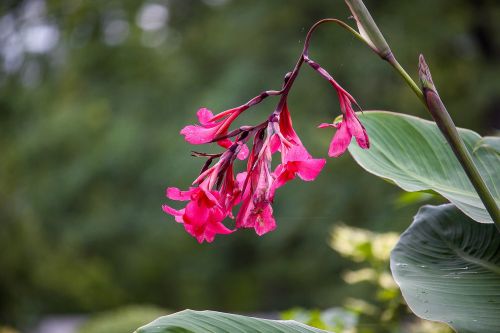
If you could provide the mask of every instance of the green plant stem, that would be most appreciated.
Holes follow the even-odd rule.
[[[405,70],[399,63],[396,59],[392,53],[389,58],[387,60],[389,63],[400,75],[411,89],[423,104],[427,107],[427,106],[423,93],[419,87]]]
[[[484,205],[499,231],[500,231],[500,211],[494,198],[480,174],[471,156],[458,132],[454,123],[441,100],[434,84],[432,78],[429,68],[425,61],[424,57],[420,54],[419,61],[419,77],[422,85],[423,95],[427,108],[445,137],[462,166]]]

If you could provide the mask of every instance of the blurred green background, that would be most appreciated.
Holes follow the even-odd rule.
[[[0,8],[0,323],[19,328],[28,327],[47,314],[92,314],[130,304],[149,304],[174,311],[186,308],[246,312],[280,311],[294,307],[325,308],[342,304],[347,297],[363,297],[372,286],[360,284],[349,286],[341,279],[341,272],[358,265],[334,252],[329,245],[331,227],[340,222],[380,232],[400,232],[408,226],[420,203],[401,204],[399,189],[362,171],[347,154],[329,162],[315,183],[293,182],[279,191],[274,204],[278,229],[260,238],[250,230],[217,237],[214,243],[200,245],[161,210],[166,186],[187,188],[204,162],[190,156],[191,147],[178,133],[185,124],[196,122],[195,112],[202,105],[218,112],[243,103],[265,89],[279,89],[284,74],[292,68],[300,52],[307,28],[320,18],[335,17],[353,22],[343,0],[170,0],[166,1],[2,0]],[[415,77],[418,54],[424,52],[441,95],[458,126],[471,128],[483,134],[491,134],[500,127],[500,6],[497,0],[469,0],[369,1],[365,1],[401,63]],[[313,37],[310,54],[358,99],[363,108],[391,110],[429,118],[420,103],[389,66],[337,26],[323,26]],[[314,156],[325,156],[333,132],[315,128],[321,122],[329,122],[340,113],[336,96],[327,82],[305,66],[291,94],[289,104],[297,131]],[[277,100],[270,98],[244,116],[245,123],[256,124],[271,112]]]

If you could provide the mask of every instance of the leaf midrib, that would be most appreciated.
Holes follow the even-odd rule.
[[[479,258],[470,255],[463,251],[453,243],[448,240],[432,223],[428,223],[430,227],[447,246],[458,256],[465,261],[482,267],[500,276],[500,267],[492,264]]]

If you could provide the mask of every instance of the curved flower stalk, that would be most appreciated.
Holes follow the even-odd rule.
[[[310,29],[306,37],[303,50],[292,72],[286,75],[282,89],[264,91],[246,103],[214,115],[208,108],[202,108],[197,111],[198,124],[185,126],[180,132],[188,143],[195,145],[215,143],[226,150],[218,154],[212,154],[193,152],[193,156],[207,159],[198,177],[186,192],[173,187],[167,189],[166,195],[170,200],[188,202],[184,209],[176,209],[168,205],[163,205],[164,212],[174,217],[176,221],[184,225],[185,230],[200,242],[212,242],[217,234],[229,234],[240,228],[253,228],[259,236],[276,229],[276,224],[272,207],[276,190],[297,177],[305,181],[314,181],[326,163],[326,159],[312,158],[294,129],[287,101],[288,95],[303,63],[307,63],[317,72],[331,83],[337,94],[343,119],[337,124],[323,124],[319,127],[333,127],[337,130],[330,145],[329,156],[336,157],[343,154],[354,137],[361,148],[367,149],[369,145],[368,135],[353,109],[353,104],[360,108],[354,98],[335,81],[331,75],[308,57],[308,49],[311,36],[315,29],[323,23],[334,22],[346,27],[346,23],[333,19],[326,19],[318,22]],[[278,103],[272,113],[261,124],[230,129],[233,123],[242,113],[270,96],[280,96]],[[246,169],[236,174],[233,165],[236,159],[247,160]],[[235,219],[235,229],[228,228],[223,222],[226,218]],[[272,170],[272,159],[275,154],[281,154],[280,163]],[[232,210],[241,203],[241,207],[235,217]]]

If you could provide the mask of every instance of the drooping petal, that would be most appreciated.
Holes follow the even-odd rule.
[[[216,123],[211,119],[214,117],[213,112],[206,108],[200,108],[197,112],[197,116],[200,124],[204,126],[205,127],[212,127],[216,125]]]
[[[361,148],[365,149],[369,148],[369,141],[368,136],[365,129],[359,120],[355,112],[351,110],[345,114],[347,127],[352,136],[354,136],[358,144]]]
[[[252,197],[250,191],[246,191],[242,200],[243,202],[238,213],[236,217],[236,227],[239,228],[251,228],[254,226],[254,222],[250,218],[250,214],[251,210],[253,207]]]
[[[259,236],[261,236],[275,229],[276,227],[276,223],[274,218],[272,214],[273,212],[271,205],[267,205],[255,218],[254,228],[256,232]]]
[[[184,224],[185,230],[194,237],[201,243],[205,240],[209,242],[213,241],[216,234],[225,234],[233,232],[222,224],[222,220],[226,217],[227,213],[218,202],[220,195],[217,191],[207,191],[201,188],[196,188],[196,193],[193,193],[191,201],[187,204],[182,217]]]
[[[289,149],[285,152],[283,152],[285,156],[283,158],[285,162],[303,161],[307,160],[311,158],[311,156],[307,151],[304,146],[300,145],[295,145]]]
[[[235,230],[232,230],[223,225],[222,221],[225,217],[226,215],[221,209],[215,208],[210,211],[210,213],[209,218],[207,222],[207,226],[205,232],[208,234],[228,234],[233,232]],[[210,240],[206,240],[210,242],[212,241]]]
[[[186,141],[192,144],[202,144],[211,142],[220,137],[223,137],[232,123],[241,113],[243,109],[239,108],[225,111],[217,115],[213,116],[212,112],[205,108],[201,108],[197,113],[198,118],[201,125],[189,125],[184,127],[179,133],[184,136]],[[214,120],[220,118],[223,118],[219,123]]]
[[[183,219],[182,217],[184,214],[185,209],[177,210],[167,205],[162,205],[162,210],[166,213],[170,215],[174,216],[176,222],[183,223]]]
[[[219,205],[220,193],[217,191],[209,191],[201,190],[199,193],[199,198],[197,199],[199,203],[207,207],[211,208],[215,206],[221,206]]]
[[[183,218],[185,224],[189,224],[193,226],[197,226],[204,225],[209,215],[209,208],[197,201],[191,201],[186,205],[185,212]]]
[[[202,224],[190,224],[184,223],[184,227],[186,231],[187,232],[192,236],[196,238],[199,243],[202,243],[205,239],[206,238],[205,231],[205,226]],[[213,241],[214,236],[213,234],[211,238]]]
[[[203,144],[211,142],[215,137],[218,130],[217,126],[207,128],[202,126],[196,125],[188,125],[183,128],[179,133],[184,136],[186,141],[192,144]]]
[[[295,178],[295,172],[288,170],[285,165],[279,164],[274,173],[276,178],[273,182],[271,187],[270,196],[274,198],[275,193],[276,189],[277,189]]]
[[[220,222],[216,222],[218,223],[212,223],[208,225],[208,229],[209,231],[214,233],[215,234],[229,234],[235,231],[235,230],[230,229],[225,226]]]
[[[169,199],[173,200],[182,201],[186,201],[191,199],[191,195],[194,191],[191,189],[187,191],[182,191],[178,188],[174,187],[168,187],[166,191],[166,195]]]
[[[306,149],[301,145],[297,145],[282,152],[284,154],[283,163],[277,166],[274,172],[275,177],[276,177],[271,187],[271,197],[274,197],[275,190],[283,185],[287,182],[294,179],[298,174],[301,179],[308,181],[311,181],[315,179],[325,165],[326,160],[322,159],[313,159]]]
[[[338,128],[331,142],[329,149],[328,155],[331,157],[337,157],[341,155],[345,152],[349,145],[351,141],[352,136],[348,130],[346,126],[344,120],[338,124]]]
[[[309,159],[305,161],[294,162],[297,164],[296,169],[297,169],[297,173],[302,180],[307,181],[313,181],[319,174],[323,168],[326,162],[326,159]]]

